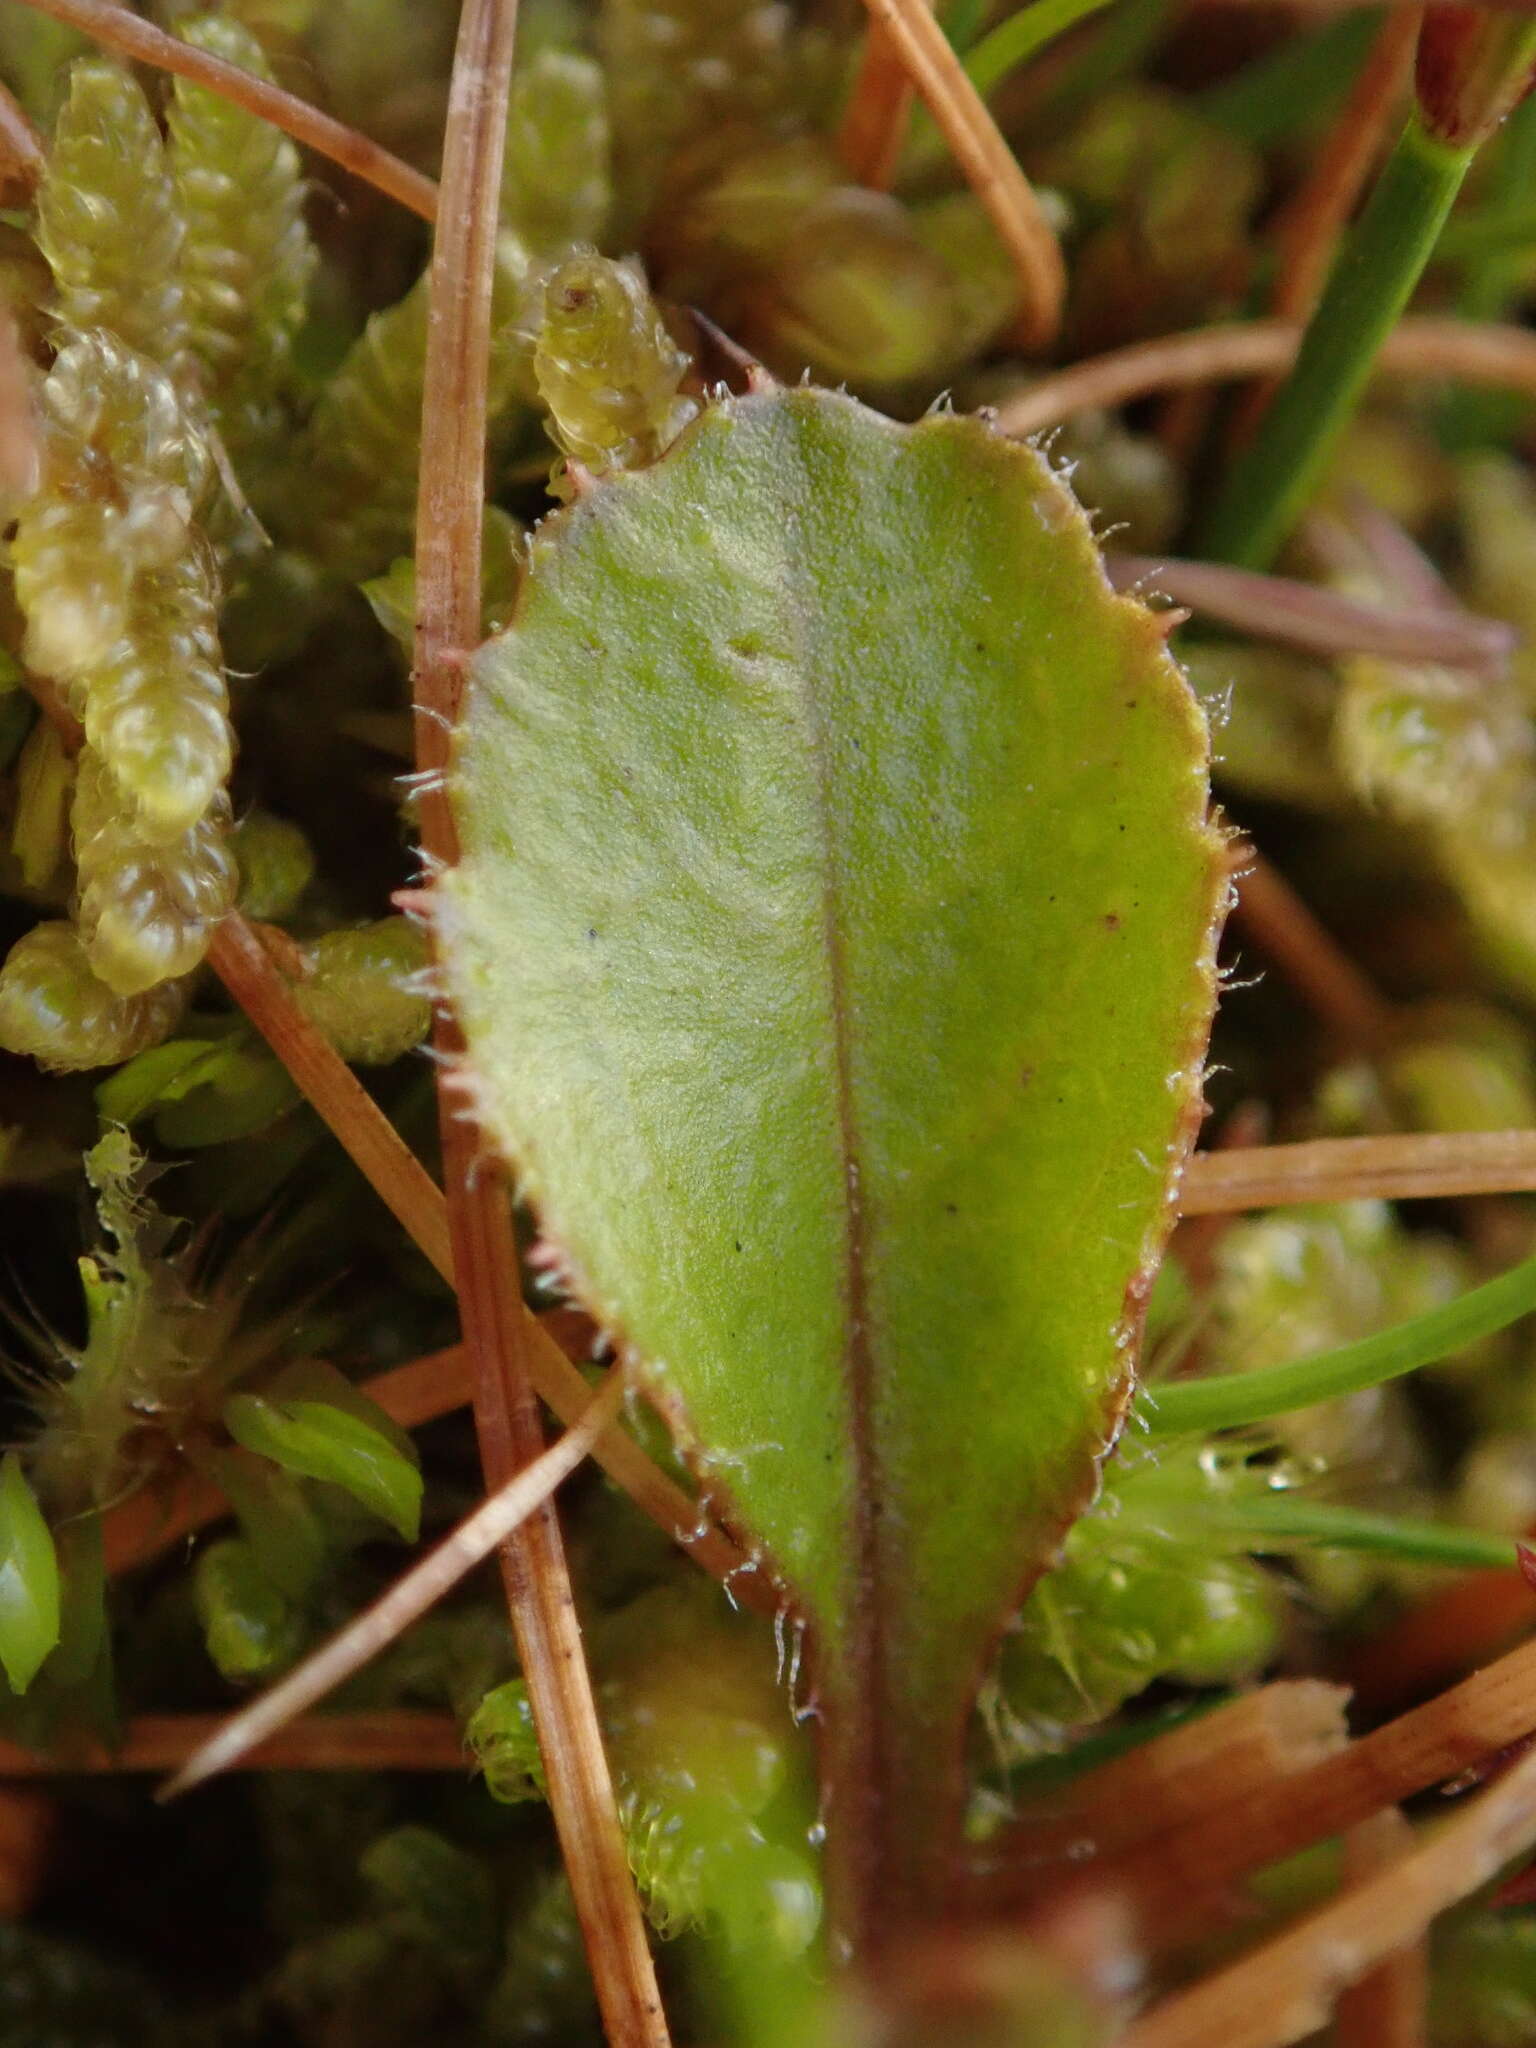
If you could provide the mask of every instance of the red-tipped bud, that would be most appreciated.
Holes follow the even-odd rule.
[[[1428,8],[1420,33],[1416,64],[1416,89],[1421,117],[1430,135],[1447,148],[1470,151],[1485,142],[1536,81],[1536,19],[1524,14],[1491,12],[1475,5],[1443,4]]]

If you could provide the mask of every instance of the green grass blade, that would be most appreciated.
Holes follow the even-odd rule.
[[[1056,37],[1108,4],[1108,0],[1034,0],[1009,17],[979,40],[965,58],[965,70],[984,95]]]
[[[962,38],[970,35],[972,29],[965,19],[945,23],[952,44],[963,56],[964,68],[981,93],[988,94],[1009,75],[1062,33],[1107,6],[1110,0],[1033,0],[969,46]],[[903,171],[910,176],[942,160],[948,148],[929,116],[920,112],[906,156]]]
[[[1261,1422],[1398,1378],[1498,1331],[1536,1308],[1536,1258],[1529,1259],[1501,1276],[1393,1329],[1312,1357],[1249,1372],[1232,1373],[1145,1390],[1140,1411],[1148,1427],[1156,1434],[1235,1427]]]
[[[1260,150],[1294,138],[1297,131],[1328,117],[1358,71],[1381,23],[1373,9],[1342,13],[1311,34],[1291,36],[1232,75],[1194,96],[1191,104],[1204,119]]]
[[[1258,570],[1267,567],[1313,494],[1362,393],[1382,344],[1406,308],[1433,251],[1474,154],[1474,148],[1452,148],[1434,139],[1416,113],[1410,118],[1338,260],[1304,339],[1296,364],[1198,529],[1198,550],[1211,557]]]
[[[1420,1521],[1284,1496],[1232,1504],[1228,1525],[1254,1538],[1254,1549],[1320,1548],[1371,1553],[1401,1562],[1472,1569],[1515,1565],[1515,1539],[1480,1530]]]

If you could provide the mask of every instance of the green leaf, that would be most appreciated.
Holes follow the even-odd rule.
[[[138,1054],[96,1086],[95,1099],[102,1120],[131,1125],[164,1102],[181,1100],[191,1088],[200,1084],[226,1051],[225,1043],[194,1039],[173,1039]]]
[[[223,1677],[234,1683],[248,1683],[267,1676],[294,1659],[302,1639],[302,1621],[284,1591],[267,1574],[254,1547],[245,1538],[231,1537],[214,1543],[200,1555],[193,1576],[194,1605],[211,1661]]]
[[[304,1601],[314,1590],[325,1564],[325,1538],[313,1505],[295,1478],[268,1459],[240,1449],[216,1448],[202,1453],[198,1468],[218,1486],[233,1507],[246,1540],[264,1575],[291,1601]]]
[[[419,1532],[422,1483],[420,1472],[379,1427],[327,1403],[303,1400],[280,1403],[249,1394],[235,1394],[224,1405],[223,1420],[235,1442],[295,1474],[338,1485],[397,1530],[404,1540],[414,1542]]]
[[[356,1384],[325,1359],[301,1356],[285,1365],[266,1386],[268,1397],[287,1406],[300,1401],[322,1403],[351,1415],[383,1437],[408,1463],[415,1464],[417,1455],[411,1433]]]
[[[141,1053],[96,1087],[97,1107],[104,1120],[133,1124],[154,1112],[156,1136],[168,1146],[195,1148],[221,1143],[265,1129],[300,1098],[285,1070],[265,1046],[237,1033],[216,1039],[173,1039]]]
[[[54,1541],[17,1454],[12,1451],[0,1463],[0,1662],[14,1693],[25,1693],[46,1657],[60,1638],[60,1577]]]
[[[98,1666],[106,1661],[105,1683],[110,1687],[110,1636],[107,1623],[105,1566],[101,1516],[93,1514],[71,1518],[62,1525],[55,1541],[61,1586],[59,1641],[48,1673],[50,1681],[65,1685],[85,1685],[97,1674]]]
[[[608,478],[538,530],[514,626],[481,653],[453,791],[465,855],[445,883],[439,931],[480,1115],[511,1156],[580,1294],[621,1338],[730,1517],[765,1547],[811,1631],[838,1914],[847,1934],[929,1890],[958,1821],[963,1735],[981,1669],[1005,1616],[1089,1496],[1127,1400],[1142,1305],[1168,1226],[1170,1189],[1197,1117],[1223,856],[1206,818],[1205,725],[1146,610],[1109,592],[1085,519],[1038,453],[951,414],[902,428],[842,397],[803,388],[716,403],[655,467]]]
[[[167,1103],[155,1114],[155,1137],[166,1147],[193,1149],[222,1144],[265,1131],[301,1099],[285,1068],[265,1046],[247,1043],[230,1045],[182,1100]]]
[[[0,771],[9,771],[36,720],[36,704],[28,692],[16,687],[6,675],[4,662],[0,660]]]

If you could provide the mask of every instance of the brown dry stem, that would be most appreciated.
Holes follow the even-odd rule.
[[[1427,2048],[1428,1947],[1422,1937],[1386,1957],[1340,1995],[1334,2011],[1333,2048]],[[1346,1886],[1374,1876],[1412,1848],[1413,1830],[1398,1808],[1389,1808],[1348,1832],[1344,1844],[1344,1879]]]
[[[872,23],[871,36],[883,30],[1013,259],[1020,280],[1022,307],[1018,332],[1021,346],[1045,347],[1058,332],[1066,286],[1065,266],[1057,239],[1036,195],[983,100],[965,72],[925,0],[866,0]]]
[[[480,570],[493,269],[517,0],[465,0],[451,76],[438,223],[431,262],[416,543],[417,607],[414,682],[418,771],[440,771],[459,706],[466,661],[480,639]],[[498,1553],[554,1815],[601,2012],[613,2048],[664,2048],[669,2039],[640,1908],[629,1869],[555,1510],[546,1497]],[[444,1183],[464,1344],[470,1365],[477,1431],[488,1484],[498,1490],[541,1457],[542,1427],[532,1373],[532,1320],[521,1301],[508,1191],[500,1168],[481,1157],[485,1142],[448,1090],[439,1086]],[[457,858],[456,833],[441,792],[422,803],[422,841],[429,865],[440,871]],[[439,1051],[458,1055],[457,1029],[445,1018],[438,1029]]]
[[[1153,392],[1245,377],[1283,374],[1294,363],[1304,329],[1299,322],[1264,320],[1212,326],[1132,344],[1086,360],[1038,381],[994,407],[997,429],[1015,437],[1038,432],[1084,410],[1117,406]],[[1496,387],[1536,396],[1536,332],[1506,323],[1480,323],[1433,316],[1407,316],[1396,326],[1377,357],[1376,370],[1398,376],[1444,376],[1470,385]]]
[[[1127,2030],[1120,2048],[1266,2048],[1287,2048],[1324,2026],[1340,1993],[1373,1967],[1419,1939],[1435,1917],[1486,1882],[1536,1840],[1536,1753],[1532,1753],[1414,1848],[1253,1953],[1166,2002]]]
[[[1375,1717],[1450,1684],[1481,1663],[1496,1656],[1529,1629],[1536,1610],[1531,1587],[1517,1566],[1470,1571],[1423,1597],[1351,1650],[1345,1673],[1363,1713]]]
[[[376,1103],[322,1033],[295,1005],[286,979],[251,925],[238,913],[225,918],[217,930],[208,956],[215,972],[306,1097],[317,1108],[361,1172],[440,1275],[451,1280],[452,1264],[446,1211],[438,1188]]]
[[[1084,1889],[1106,1889],[1128,1902],[1151,1949],[1207,1931],[1221,1915],[1231,1888],[1239,1880],[1437,1784],[1449,1782],[1524,1738],[1536,1727],[1536,1641],[1530,1641],[1433,1700],[1383,1725],[1345,1750],[1285,1779],[1248,1788],[1245,1795],[1208,1809],[1193,1822],[1140,1845],[1080,1867]]]
[[[1278,1680],[1194,1718],[1079,1777],[1061,1791],[1035,1802],[973,1861],[972,1874],[977,1902],[984,1904],[991,1884],[1000,1882],[1005,1892],[1034,1867],[1047,1889],[1059,1882],[1062,1861],[1079,1855],[1086,1842],[1100,1858],[1120,1854],[1172,1829],[1185,1826],[1229,1802],[1241,1802],[1253,1789],[1299,1773],[1347,1747],[1347,1689],[1311,1679]]]
[[[307,1717],[292,1721],[269,1740],[246,1752],[228,1768],[239,1770],[463,1771],[468,1767],[461,1732],[451,1716],[424,1711],[389,1709]],[[163,1772],[179,1768],[218,1732],[226,1717],[213,1714],[147,1714],[129,1720],[116,1747],[94,1746],[39,1753],[12,1741],[0,1741],[0,1779]]]
[[[134,60],[186,78],[230,100],[371,185],[430,222],[435,216],[438,189],[433,181],[367,137],[301,99],[223,59],[185,43],[112,0],[21,0],[21,4],[73,27],[96,42]]]
[[[1536,1130],[1516,1129],[1496,1132],[1430,1133],[1320,1140],[1195,1155],[1189,1162],[1179,1198],[1180,1214],[1194,1216],[1297,1204],[1371,1198],[1403,1200],[1536,1191]]]
[[[457,1584],[545,1506],[562,1480],[584,1462],[604,1420],[615,1412],[623,1392],[623,1367],[615,1367],[584,1421],[504,1481],[489,1498],[367,1608],[250,1705],[220,1722],[212,1736],[192,1753],[158,1796],[171,1799],[235,1764],[348,1679],[448,1594]]]
[[[40,433],[34,404],[32,375],[14,315],[9,305],[0,305],[0,517],[7,518],[35,490],[41,467]]]

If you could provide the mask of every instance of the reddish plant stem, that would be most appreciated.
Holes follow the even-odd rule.
[[[887,30],[877,22],[870,23],[858,71],[837,136],[838,154],[853,181],[886,192],[894,185],[908,131],[914,95],[911,79],[898,49]]]
[[[1517,1567],[1470,1572],[1415,1603],[1384,1629],[1374,1633],[1350,1653],[1343,1671],[1365,1715],[1379,1715],[1451,1682],[1528,1631],[1536,1614],[1531,1588]]]
[[[1234,626],[1253,637],[1296,646],[1328,656],[1358,652],[1411,661],[1439,663],[1491,678],[1504,674],[1519,636],[1509,625],[1443,602],[1414,602],[1403,592],[1401,603],[1363,601],[1317,584],[1186,559],[1106,554],[1105,572],[1116,590],[1150,594]]]
[[[230,100],[376,188],[429,222],[434,218],[438,191],[433,181],[362,134],[279,87],[163,31],[114,0],[20,0],[22,4],[74,28],[100,44],[142,63],[186,78]]]
[[[1300,323],[1266,320],[1219,325],[1133,344],[1078,363],[1038,381],[1014,398],[1001,400],[994,412],[997,429],[1014,437],[1038,432],[1083,410],[1117,406],[1156,391],[1243,377],[1284,373],[1295,360],[1304,330]],[[1378,354],[1376,368],[1399,376],[1447,376],[1475,386],[1486,385],[1536,395],[1536,334],[1515,325],[1413,315],[1401,320]]]
[[[1243,848],[1235,874],[1237,894],[1232,921],[1300,995],[1316,1015],[1343,1043],[1360,1050],[1379,1049],[1392,1031],[1393,1009],[1281,874],[1253,849]]]
[[[1306,321],[1315,307],[1340,238],[1386,145],[1410,76],[1422,9],[1408,5],[1385,17],[1354,86],[1307,179],[1275,219],[1272,234],[1278,260],[1268,310],[1273,317]],[[1273,395],[1276,381],[1267,379],[1250,389],[1233,415],[1232,438],[1237,444],[1249,438]]]
[[[1059,243],[1035,193],[982,98],[962,66],[925,0],[864,0],[871,18],[871,33],[885,34],[1014,262],[1022,295],[1017,337],[1021,346],[1045,347],[1059,330],[1067,278]]]
[[[0,190],[9,203],[22,204],[31,196],[42,174],[46,160],[44,146],[35,125],[8,88],[0,83]]]
[[[440,771],[459,706],[466,660],[480,638],[480,564],[493,258],[517,8],[514,0],[465,0],[452,72],[438,226],[431,264],[416,548],[418,609],[414,677],[418,770]],[[553,1812],[607,2035],[614,2048],[665,2048],[668,2037],[640,1909],[628,1866],[554,1505],[547,1500],[500,1549],[502,1572],[541,1749]],[[463,1333],[486,1480],[497,1489],[544,1449],[507,1190],[502,1172],[483,1158],[484,1140],[440,1086],[445,1193]],[[430,865],[446,868],[457,856],[456,835],[444,795],[434,791],[421,806],[422,841]],[[438,1049],[452,1058],[461,1052],[455,1026],[443,1020]]]

